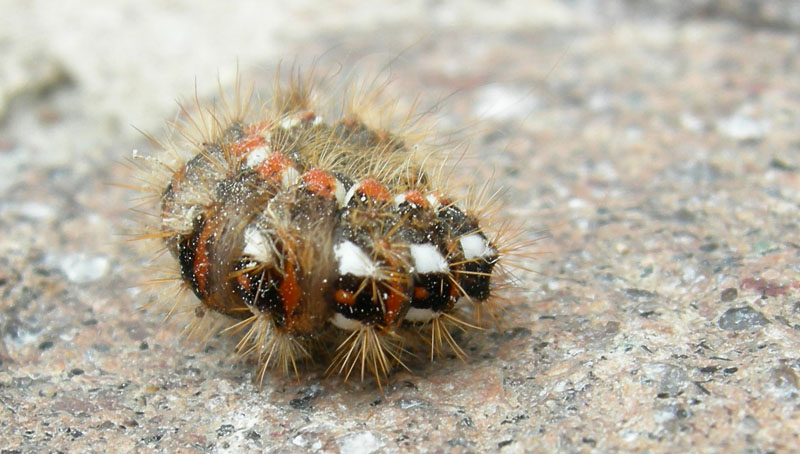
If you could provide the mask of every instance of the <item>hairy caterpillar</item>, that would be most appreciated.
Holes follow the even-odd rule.
[[[508,229],[487,230],[494,198],[487,193],[488,184],[464,198],[456,198],[446,175],[446,159],[456,148],[436,144],[436,135],[412,112],[397,117],[397,104],[379,102],[384,86],[366,90],[353,83],[339,96],[323,97],[311,77],[302,77],[293,72],[286,83],[277,82],[268,102],[260,102],[237,86],[231,99],[222,94],[220,105],[197,105],[164,141],[152,140],[157,151],[146,157],[135,152],[131,161],[138,171],[135,189],[142,192],[142,229],[135,236],[157,246],[170,264],[168,275],[154,279],[153,284],[174,283],[174,292],[160,288],[158,300],[170,305],[170,315],[179,312],[194,314],[186,329],[193,334],[237,333],[236,354],[257,359],[259,383],[270,367],[297,374],[300,361],[328,361],[328,371],[343,374],[346,380],[354,371],[372,373],[378,382],[407,355],[423,350],[433,360],[446,345],[460,358],[466,356],[451,334],[451,329],[479,328],[487,317],[497,319],[506,302],[499,292],[507,283],[507,264],[524,245],[507,238]]]

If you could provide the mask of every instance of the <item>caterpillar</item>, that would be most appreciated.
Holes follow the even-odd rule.
[[[149,283],[158,288],[154,304],[164,302],[169,308],[168,317],[180,312],[191,314],[186,333],[205,337],[221,332],[237,335],[236,356],[254,359],[258,365],[257,380],[261,384],[267,369],[299,374],[299,363],[327,361],[327,373],[373,375],[379,384],[395,366],[406,367],[405,357],[423,352],[433,360],[446,348],[462,359],[466,356],[452,334],[452,329],[481,329],[488,319],[500,320],[507,301],[501,291],[509,285],[509,266],[522,245],[507,238],[510,228],[488,229],[495,200],[486,186],[458,198],[448,177],[447,158],[457,153],[451,144],[441,145],[436,135],[412,109],[400,116],[397,102],[379,102],[386,84],[367,89],[355,82],[342,90],[343,96],[324,96],[319,82],[294,70],[285,82],[279,77],[266,102],[236,84],[232,97],[220,89],[220,102],[206,105],[198,101],[193,113],[182,107],[183,118],[163,140],[149,136],[154,151],[147,156],[135,151],[130,161],[138,172],[131,187],[142,194],[135,210],[142,220],[133,238],[155,246],[152,256],[167,263],[167,273]]]

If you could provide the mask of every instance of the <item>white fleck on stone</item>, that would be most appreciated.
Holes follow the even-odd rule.
[[[547,280],[544,286],[548,291],[558,291],[561,286],[561,282],[557,279],[551,279]]]
[[[745,115],[737,114],[730,117],[718,121],[717,126],[717,130],[724,135],[739,141],[754,140],[760,140],[767,134],[769,127],[768,123],[764,120],[751,117]]]
[[[601,90],[593,92],[589,97],[587,104],[588,109],[594,112],[601,112],[606,110],[610,108],[612,101],[610,94],[607,91]]]
[[[695,267],[690,265],[686,265],[681,268],[681,277],[683,281],[689,283],[694,281],[697,277],[698,271]]]
[[[353,331],[359,329],[361,326],[361,322],[357,320],[350,319],[339,313],[335,313],[333,317],[331,317],[330,322],[335,326],[340,329],[348,331]]]
[[[295,446],[304,447],[308,444],[307,440],[301,435],[303,434],[295,436],[292,440],[292,442]]]
[[[571,198],[567,203],[568,208],[573,209],[582,209],[588,206],[588,204],[585,200],[578,198]]]
[[[245,244],[243,250],[243,254],[251,257],[261,263],[273,263],[274,256],[270,239],[262,233],[260,229],[255,225],[250,225],[245,229],[244,236],[244,240]]]
[[[59,261],[59,267],[71,282],[80,283],[92,282],[101,279],[108,272],[110,265],[108,258],[101,256],[92,256],[81,253],[76,253],[64,256]]]
[[[410,253],[414,261],[414,272],[419,274],[436,273],[445,273],[449,272],[449,267],[448,263],[435,246],[429,243],[423,244],[412,244],[410,247]]]
[[[424,308],[417,308],[411,307],[407,312],[404,319],[411,322],[426,322],[431,320],[437,316],[437,313],[430,309]]]
[[[385,445],[376,435],[368,431],[345,435],[339,438],[335,441],[339,447],[340,454],[369,454],[377,451]]]
[[[639,437],[638,433],[632,430],[627,430],[622,432],[621,436],[624,441],[630,443],[635,441]]]
[[[539,107],[539,101],[529,93],[514,87],[505,86],[500,84],[490,84],[481,89],[478,93],[475,105],[474,113],[481,117],[501,121],[519,118],[523,118],[529,115]]]
[[[690,112],[683,112],[681,115],[679,120],[681,125],[683,128],[693,132],[701,132],[705,128],[705,124],[703,120],[697,116]]]
[[[334,254],[339,266],[339,275],[350,274],[361,277],[372,277],[377,274],[378,268],[372,260],[364,252],[360,247],[350,241],[345,241],[334,246]]]
[[[491,247],[490,247],[485,239],[481,234],[475,233],[460,238],[460,243],[466,259],[471,260],[475,258],[484,258],[489,257],[495,254],[495,250]]]
[[[9,211],[16,209],[16,210],[22,217],[37,221],[54,218],[56,215],[56,211],[52,206],[37,202],[29,201],[15,206],[11,206]]]

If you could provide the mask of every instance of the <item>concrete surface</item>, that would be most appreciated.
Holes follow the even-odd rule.
[[[731,0],[674,2],[512,2],[455,1],[290,3],[169,1],[65,2],[2,0],[0,4],[0,288],[0,452],[432,452],[792,452],[800,446],[800,241],[797,218],[800,211],[800,16],[796,2]],[[397,95],[439,106],[443,126],[475,125],[472,148],[481,158],[478,176],[493,170],[507,190],[507,214],[524,224],[531,238],[545,228],[550,236],[537,244],[533,272],[519,274],[521,292],[509,309],[508,330],[467,334],[460,339],[471,357],[465,363],[451,357],[393,375],[383,394],[371,382],[346,382],[310,369],[301,380],[269,374],[261,390],[253,385],[253,366],[229,360],[232,340],[221,337],[200,348],[176,341],[180,329],[162,325],[158,313],[136,310],[149,296],[130,287],[147,276],[120,236],[131,194],[107,184],[130,178],[119,162],[146,143],[136,128],[158,134],[177,111],[175,98],[213,97],[217,82],[231,84],[237,69],[267,77],[278,62],[322,56],[347,68],[367,58],[391,59]]]

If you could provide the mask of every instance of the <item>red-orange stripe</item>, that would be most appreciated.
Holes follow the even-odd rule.
[[[193,277],[197,285],[197,289],[202,295],[207,295],[208,273],[210,265],[208,245],[214,233],[214,223],[209,220],[203,225],[203,229],[198,239],[193,266]]]
[[[395,282],[390,288],[389,295],[385,302],[386,312],[384,315],[384,322],[386,326],[393,324],[408,299],[399,283]]]
[[[283,301],[283,305],[287,320],[287,324],[292,324],[292,319],[298,307],[301,296],[301,290],[298,283],[294,266],[291,260],[287,260],[283,278],[279,288],[279,293]]]

